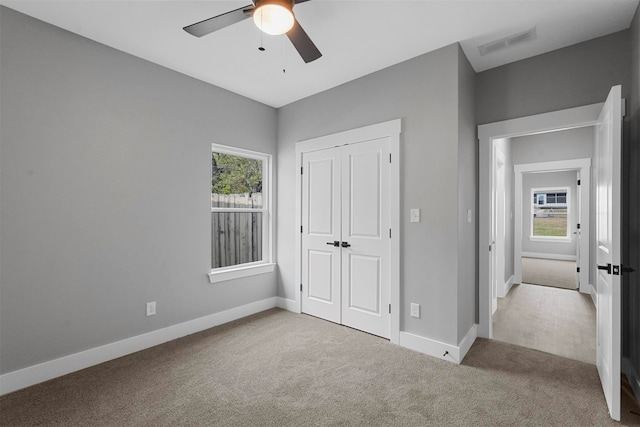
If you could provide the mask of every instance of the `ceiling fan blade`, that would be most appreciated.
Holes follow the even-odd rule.
[[[297,4],[309,1],[310,0],[295,0],[295,4]]]
[[[300,25],[296,18],[293,28],[286,33],[288,37],[306,64],[307,63],[311,62],[321,57],[322,55],[311,39]]]
[[[247,18],[251,17],[254,9],[254,5],[249,5],[211,18],[209,18],[204,20],[187,26],[182,28],[187,32],[195,36],[200,37],[208,34],[241,21]]]

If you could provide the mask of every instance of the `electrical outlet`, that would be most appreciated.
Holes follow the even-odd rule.
[[[148,302],[146,305],[146,316],[151,316],[156,314],[156,302],[154,301],[152,302]]]
[[[411,311],[410,315],[412,316],[410,317],[420,318],[420,304],[412,303],[411,303],[410,307]]]
[[[411,209],[410,214],[410,222],[415,223],[419,223],[420,221],[420,209]]]

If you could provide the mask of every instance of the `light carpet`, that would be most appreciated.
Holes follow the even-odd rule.
[[[377,337],[308,316],[273,309],[268,311],[146,350],[4,396],[0,398],[0,425],[5,426],[317,426],[335,425],[350,426],[507,426],[522,425],[595,426],[620,425],[610,420],[595,366],[500,342],[478,339],[460,366],[397,346]],[[640,416],[631,413],[628,398],[621,425],[632,425],[640,422]]]
[[[522,257],[522,283],[534,284],[576,290],[576,261],[570,261]]]

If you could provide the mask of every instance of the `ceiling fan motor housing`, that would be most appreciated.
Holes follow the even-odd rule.
[[[284,7],[292,11],[293,7],[295,3],[295,0],[254,0],[255,7],[254,12],[261,6],[266,5],[279,5]]]

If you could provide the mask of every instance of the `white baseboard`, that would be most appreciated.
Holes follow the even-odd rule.
[[[281,297],[276,297],[277,299],[277,304],[276,302],[277,307],[296,313],[299,313],[297,301]]]
[[[627,377],[634,393],[636,398],[636,401],[640,400],[640,378],[637,372],[631,362],[628,358],[622,358],[622,371]]]
[[[513,287],[514,283],[514,275],[511,275],[505,285],[505,296],[508,295],[509,292],[512,287]]]
[[[542,253],[526,252],[522,252],[521,255],[522,257],[535,258],[549,259],[558,260],[572,261],[576,261],[577,259],[576,255],[551,254]]]
[[[595,307],[596,306],[597,308],[597,304],[596,297],[597,299],[596,292],[596,291],[592,284],[589,284],[588,287],[588,292],[591,296],[592,301]]]
[[[498,297],[500,298],[504,298],[509,292],[514,283],[514,276],[512,275],[507,281],[500,286],[499,285],[498,293]]]
[[[461,363],[477,337],[477,326],[475,323],[462,340],[458,346],[455,346],[406,332],[400,332],[399,345],[440,359],[449,361],[457,364]]]
[[[195,333],[275,307],[277,303],[277,297],[272,297],[203,317],[104,345],[25,368],[15,371],[0,375],[0,395],[2,395],[92,366],[173,340],[188,335]]]
[[[460,358],[460,364],[475,341],[478,335],[477,336],[478,325],[474,323],[465,336],[459,344]]]

